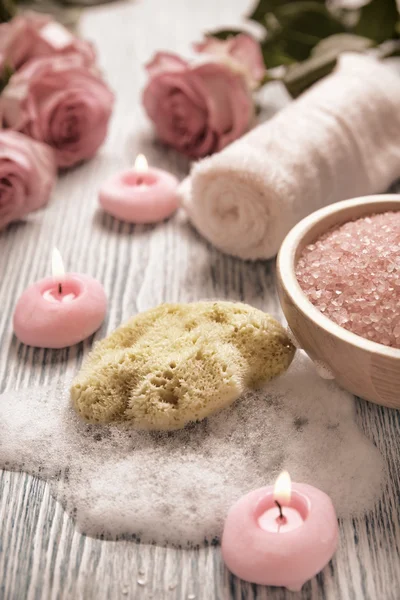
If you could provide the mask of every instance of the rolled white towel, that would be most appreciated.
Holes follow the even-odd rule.
[[[298,221],[318,208],[348,198],[382,192],[400,175],[400,79],[390,68],[368,56],[349,54],[342,56],[335,71],[285,108],[269,121],[259,126],[221,152],[194,165],[190,177],[181,186],[182,203],[191,221],[202,235],[223,252],[246,259],[268,259],[276,254],[285,235]]]

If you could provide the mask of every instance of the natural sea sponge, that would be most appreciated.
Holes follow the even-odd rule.
[[[85,361],[71,388],[71,397],[75,408],[80,415],[89,421],[102,423],[125,421],[137,429],[156,430],[172,430],[184,427],[188,422],[200,420],[232,403],[248,387],[258,387],[285,371],[291,363],[295,350],[281,325],[269,315],[248,305],[228,302],[200,302],[188,304],[165,304],[137,315],[96,345]]]

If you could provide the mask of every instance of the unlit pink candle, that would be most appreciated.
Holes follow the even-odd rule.
[[[270,486],[253,491],[243,497],[230,509],[225,524],[222,540],[222,553],[226,566],[237,576],[252,583],[275,586],[282,586],[294,591],[300,590],[303,584],[322,570],[332,557],[337,547],[338,531],[337,519],[331,500],[326,494],[314,487],[304,484],[291,484],[288,474],[284,473],[277,481],[282,480],[289,486],[289,495],[278,491]],[[280,497],[279,506],[275,501]]]
[[[178,181],[173,175],[163,170],[148,167],[146,159],[143,155],[139,155],[133,169],[129,169],[118,173],[104,184],[99,191],[99,202],[103,209],[114,217],[127,222],[141,224],[161,221],[169,217],[177,210],[179,202],[177,193]]]
[[[14,332],[20,341],[31,346],[49,348],[63,348],[79,343],[91,335],[99,328],[105,317],[107,304],[106,296],[102,285],[95,279],[87,275],[75,273],[64,274],[61,269],[58,275],[40,280],[26,289],[18,300],[15,310],[13,320]],[[53,270],[54,268],[54,255],[57,259],[57,253],[53,255]]]

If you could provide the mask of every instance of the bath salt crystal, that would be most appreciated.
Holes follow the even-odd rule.
[[[385,479],[385,465],[377,449],[357,427],[354,398],[335,384],[319,378],[310,359],[299,350],[289,370],[260,390],[247,392],[237,402],[213,416],[174,432],[155,432],[137,431],[127,426],[88,424],[79,417],[70,404],[69,381],[61,381],[56,385],[7,393],[0,396],[0,468],[25,471],[48,481],[51,492],[74,518],[78,529],[87,534],[115,538],[120,535],[131,536],[142,541],[185,546],[211,542],[220,537],[228,508],[248,491],[273,483],[280,471],[287,468],[294,480],[314,485],[331,496],[339,517],[358,516],[372,508],[382,492]],[[138,574],[138,585],[145,585],[146,577],[142,565]]]
[[[400,349],[400,211],[372,215],[348,222],[338,228],[329,231],[304,249],[296,268],[296,275],[301,287],[312,303],[326,316],[344,328],[360,336],[375,342]],[[315,252],[319,252],[318,268],[315,267]]]

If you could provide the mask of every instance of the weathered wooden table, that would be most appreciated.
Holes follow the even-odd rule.
[[[45,351],[21,346],[12,335],[11,317],[15,301],[27,284],[49,273],[51,249],[56,245],[63,255],[68,269],[89,273],[103,281],[111,303],[107,319],[95,338],[101,338],[131,315],[164,301],[190,301],[207,298],[242,300],[276,314],[280,313],[275,291],[273,262],[247,263],[224,256],[202,240],[179,216],[164,224],[149,227],[124,225],[97,211],[97,192],[100,182],[120,168],[133,164],[137,152],[144,152],[152,164],[169,169],[181,177],[187,172],[188,162],[154,142],[139,99],[146,78],[142,65],[158,48],[185,52],[202,31],[221,25],[236,24],[250,3],[244,0],[139,0],[133,3],[114,4],[87,10],[82,22],[82,33],[96,43],[108,81],[118,94],[108,142],[94,160],[60,178],[51,206],[44,211],[0,234],[0,391],[44,384],[55,377],[75,372],[93,340],[63,351]],[[127,541],[108,542],[79,535],[59,504],[51,497],[45,483],[22,473],[0,472],[0,600],[66,599],[71,600],[164,599],[179,600],[271,599],[298,598],[305,599],[400,600],[400,413],[358,402],[358,418],[367,435],[377,444],[389,464],[390,483],[383,501],[368,518],[341,523],[341,544],[334,561],[299,594],[249,585],[235,579],[224,569],[218,547],[205,547],[189,551],[142,545]]]

